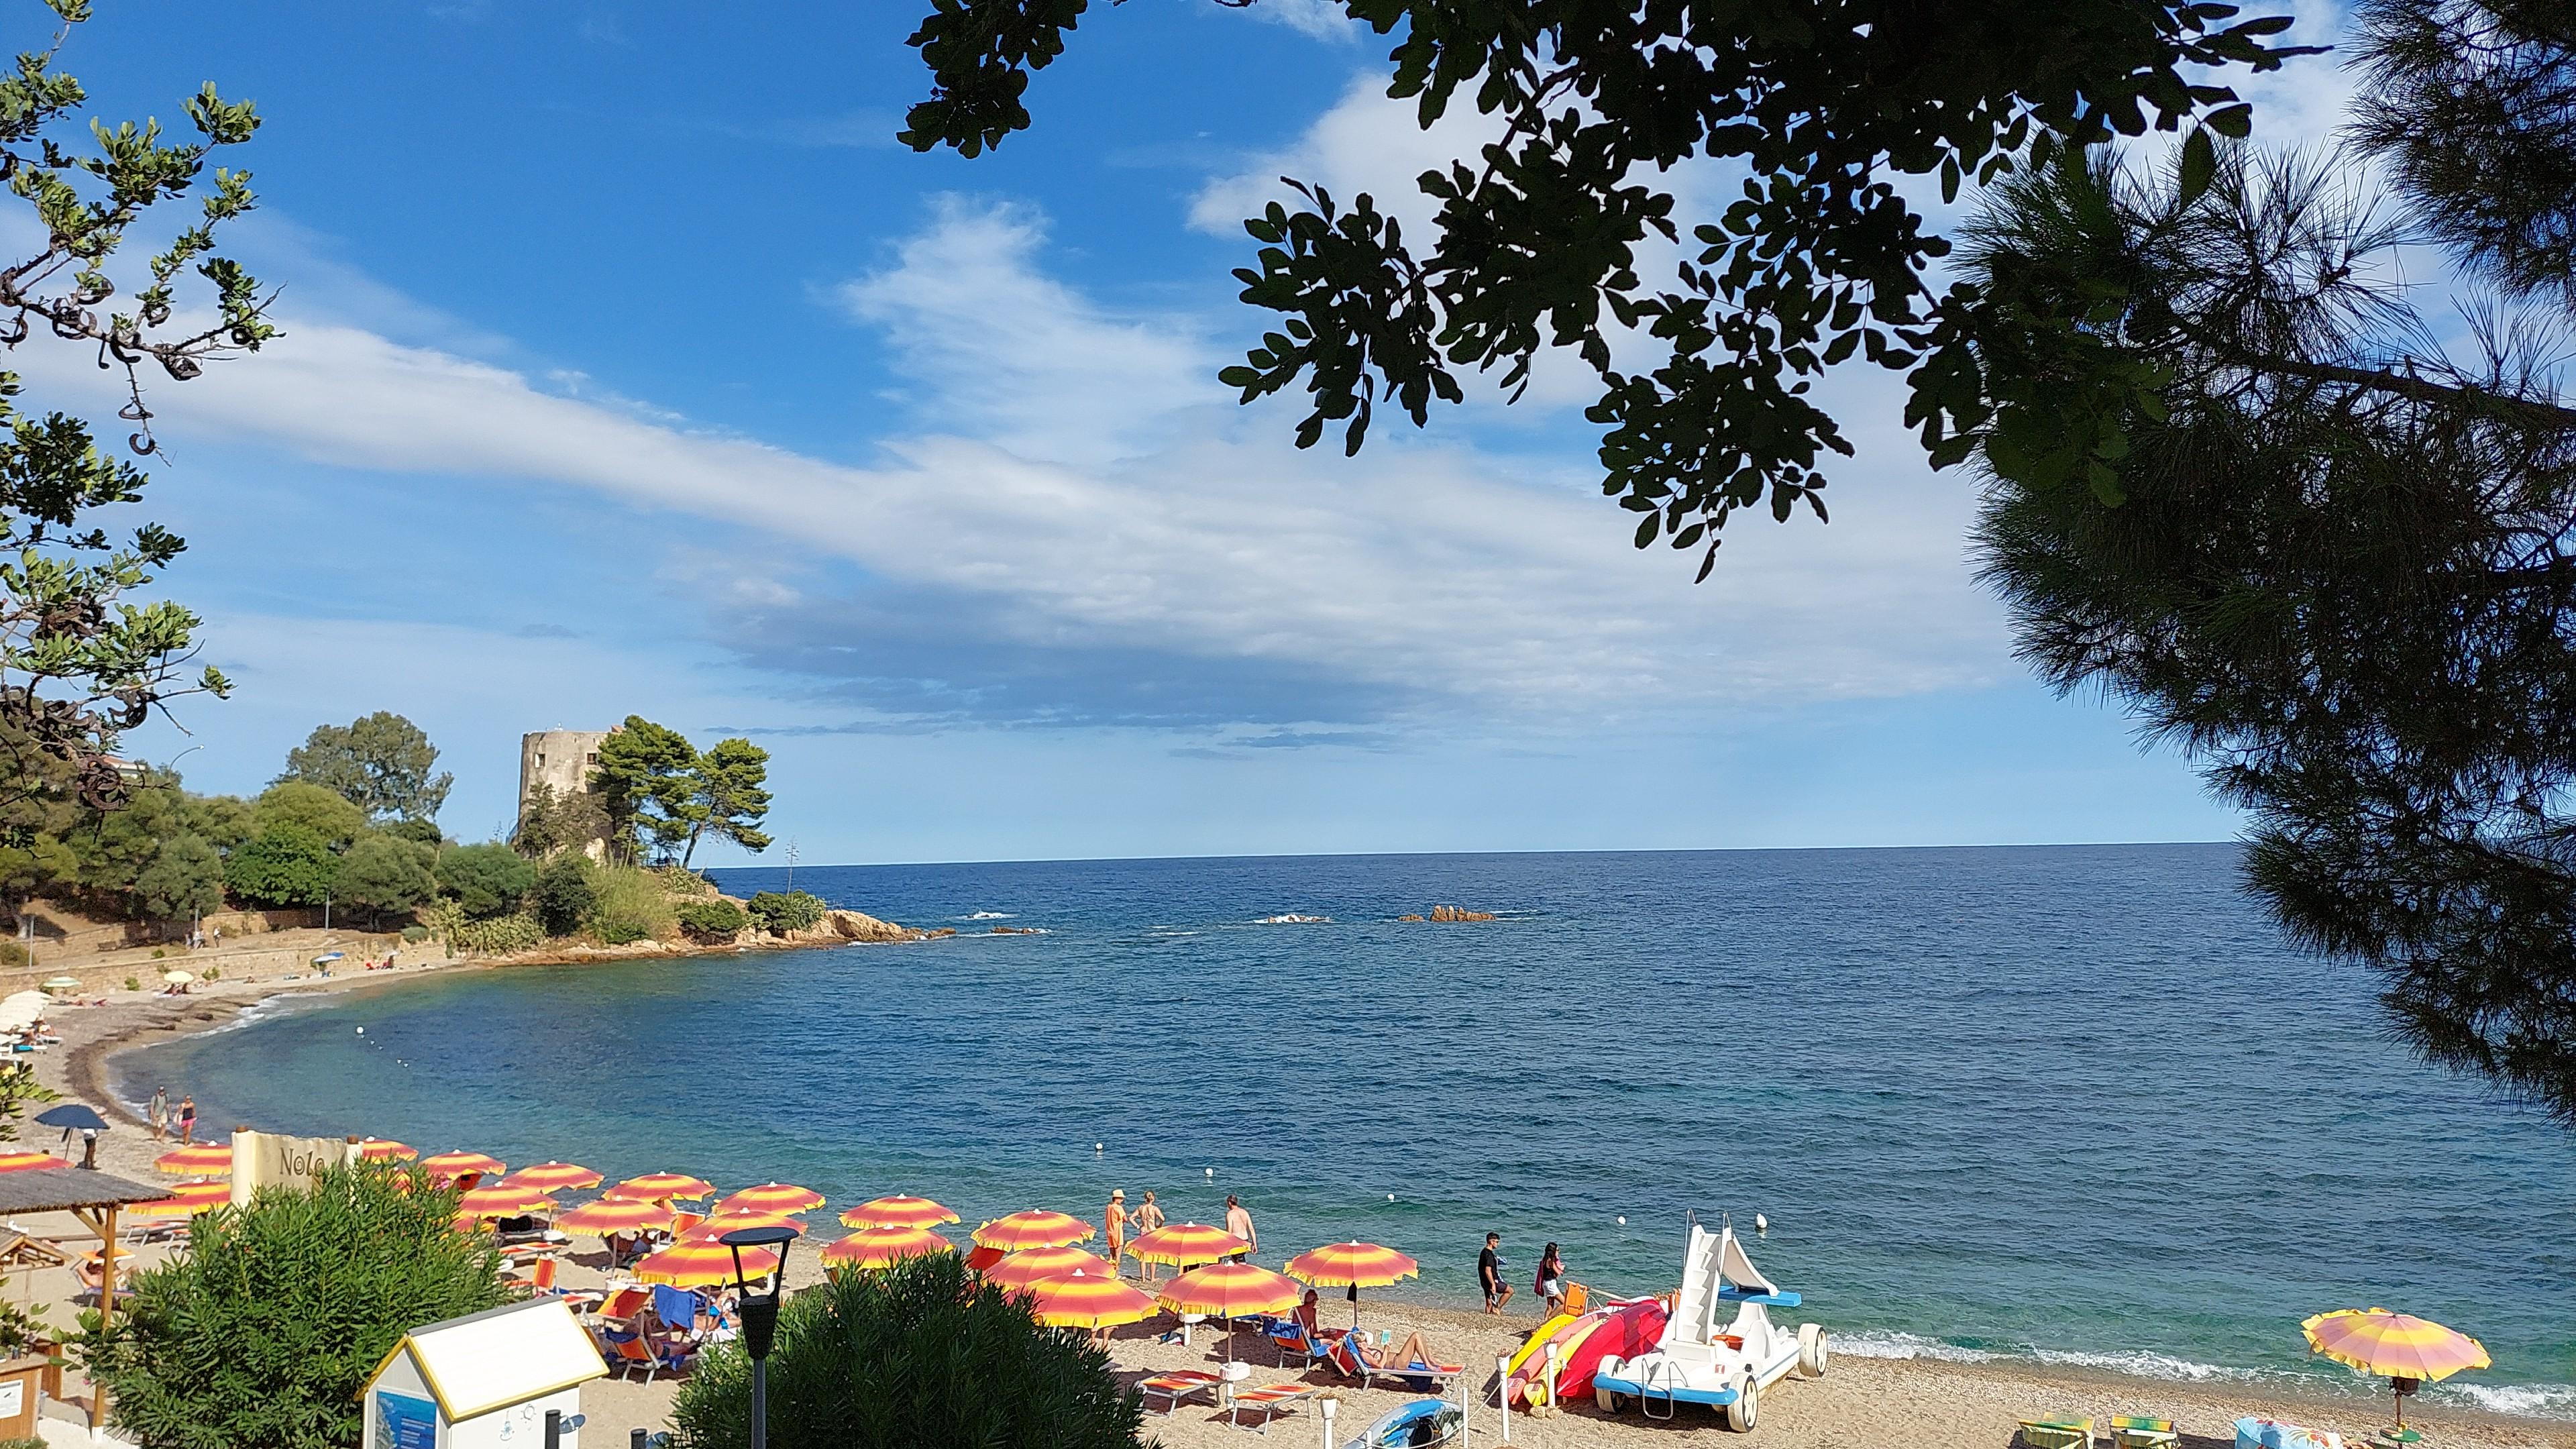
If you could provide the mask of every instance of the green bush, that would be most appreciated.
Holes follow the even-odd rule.
[[[254,905],[269,907],[322,906],[336,880],[341,861],[324,837],[303,824],[285,821],[271,825],[232,853],[225,865],[225,883],[236,898]]]
[[[494,842],[452,848],[438,856],[435,873],[438,887],[455,900],[469,920],[504,916],[517,911],[536,883],[536,869],[506,845]]]
[[[569,935],[579,931],[598,903],[598,868],[578,851],[566,851],[548,860],[538,871],[532,904],[549,935]]]
[[[142,983],[138,977],[130,975],[124,980],[124,989],[128,991],[138,991],[142,989]]]
[[[544,943],[547,934],[534,913],[523,912],[477,920],[460,920],[446,933],[450,944],[457,949],[478,954],[503,954],[532,949]]]
[[[385,1353],[411,1327],[499,1306],[508,1300],[493,1247],[453,1231],[454,1191],[398,1191],[393,1173],[382,1167],[340,1167],[319,1174],[310,1193],[265,1187],[246,1208],[222,1208],[195,1218],[186,1254],[136,1276],[124,1317],[111,1333],[79,1343],[90,1373],[110,1390],[113,1422],[149,1446],[256,1445],[266,1449],[345,1449],[362,1441],[360,1390]]]
[[[344,855],[335,889],[336,900],[367,911],[372,923],[380,922],[384,915],[411,911],[434,896],[438,887],[431,870],[432,854],[428,847],[392,834],[378,832],[365,835]]]
[[[612,868],[598,872],[596,899],[589,918],[589,927],[604,943],[622,944],[645,939],[664,939],[676,935],[679,925],[676,911],[660,880],[651,872],[634,868]]]
[[[415,923],[404,927],[400,933],[403,943],[417,945],[430,939],[432,932],[428,926]]]
[[[705,941],[720,942],[732,940],[749,922],[748,914],[732,900],[687,901],[677,908],[678,924],[692,936]]]
[[[199,974],[201,980],[210,982],[218,979],[220,975],[220,968],[209,964]]]
[[[761,892],[752,897],[748,909],[751,918],[763,928],[774,934],[783,934],[812,927],[821,921],[827,909],[823,901],[807,892],[797,891],[789,894]]]
[[[167,953],[166,948],[156,947],[151,954],[151,959],[158,960],[166,959]]]
[[[0,941],[0,966],[21,967],[29,963],[24,945],[14,941]]]
[[[1131,1449],[1140,1443],[1143,1413],[1140,1397],[1114,1378],[1107,1353],[1079,1331],[1046,1328],[1035,1321],[1026,1299],[971,1275],[957,1254],[914,1258],[885,1272],[857,1274],[796,1294],[783,1306],[777,1341],[769,1363],[769,1443],[776,1449],[966,1449],[970,1446],[1044,1444],[1056,1449]],[[681,1387],[672,1412],[677,1449],[743,1449],[748,1443],[748,1361],[738,1342],[713,1348]]]

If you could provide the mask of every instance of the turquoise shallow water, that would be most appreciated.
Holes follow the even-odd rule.
[[[1845,1352],[2031,1356],[2176,1377],[2292,1374],[2363,1387],[2305,1354],[2296,1323],[2318,1308],[2388,1304],[2478,1333],[2496,1368],[2432,1391],[2505,1409],[2576,1416],[2576,1138],[2414,1061],[2386,1038],[2364,974],[2290,953],[2236,884],[2233,846],[1299,858],[799,869],[799,887],[908,924],[1037,927],[1048,934],[442,977],[347,1001],[284,1001],[248,1026],[123,1057],[125,1091],[191,1089],[215,1120],[485,1149],[515,1164],[559,1155],[619,1175],[673,1167],[733,1185],[775,1177],[819,1188],[840,1204],[884,1191],[924,1191],[977,1218],[1039,1204],[1095,1217],[1109,1187],[1160,1189],[1175,1218],[1213,1219],[1232,1190],[1256,1211],[1267,1260],[1334,1238],[1372,1238],[1420,1257],[1425,1295],[1465,1301],[1482,1232],[1499,1228],[1523,1292],[1544,1240],[1561,1241],[1575,1277],[1609,1290],[1656,1290],[1675,1277],[1685,1212],[1770,1218],[1755,1260],[1841,1334]],[[1440,901],[1504,911],[1492,925],[1399,924]],[[781,871],[724,871],[730,890],[778,887]],[[1255,924],[1285,911],[1332,917],[1326,925]]]

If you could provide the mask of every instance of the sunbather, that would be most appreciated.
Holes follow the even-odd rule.
[[[1421,1333],[1417,1330],[1401,1343],[1373,1350],[1366,1342],[1354,1340],[1352,1349],[1371,1367],[1383,1370],[1400,1371],[1417,1366],[1428,1368],[1455,1367],[1444,1364],[1433,1355]]]

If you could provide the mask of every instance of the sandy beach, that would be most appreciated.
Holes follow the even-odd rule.
[[[1583,1403],[1553,1417],[1512,1416],[1511,1440],[1545,1449],[1699,1442],[1819,1447],[1904,1443],[1936,1449],[2004,1449],[2021,1417],[2145,1414],[2176,1419],[2193,1449],[2229,1443],[2235,1418],[2262,1413],[2339,1431],[2358,1446],[2387,1416],[2385,1397],[2290,1392],[2276,1383],[2184,1383],[2032,1364],[1869,1359],[1842,1354],[1821,1381],[1787,1380],[1765,1395],[1761,1424],[1749,1437],[1729,1435],[1709,1416],[1686,1411],[1671,1423],[1605,1418]],[[392,990],[432,972],[482,968],[480,963],[440,961],[384,972],[287,981],[221,981],[182,998],[116,993],[105,1006],[61,1010],[53,1020],[63,1043],[38,1057],[38,1076],[51,1088],[90,1103],[123,1124],[101,1137],[101,1167],[147,1181],[158,1145],[106,1091],[109,1059],[122,1050],[220,1026],[245,1007],[283,992]],[[1537,1321],[1519,1310],[1502,1319],[1412,1303],[1380,1291],[1364,1306],[1367,1327],[1404,1333],[1418,1328],[1443,1355],[1489,1371]],[[2576,1449],[2576,1425],[2426,1404],[2407,1415],[2437,1445]],[[611,1379],[584,1390],[593,1444],[623,1444],[630,1428],[662,1429],[676,1385]],[[1412,1395],[1338,1385],[1328,1369],[1302,1373],[1277,1367],[1268,1343],[1244,1337],[1232,1351],[1253,1366],[1253,1385],[1295,1379],[1332,1387],[1340,1400],[1336,1430],[1345,1437]],[[1112,1338],[1113,1358],[1129,1376],[1222,1363],[1224,1341],[1203,1331],[1191,1347],[1158,1341],[1163,1324],[1120,1329]],[[1148,1416],[1148,1436],[1175,1447],[1252,1442],[1202,1400]],[[10,1286],[24,1299],[65,1309],[73,1290],[67,1271],[46,1269]],[[1321,1425],[1312,1409],[1282,1419],[1269,1437],[1292,1445],[1317,1443]],[[562,1279],[574,1287],[605,1282],[601,1256],[593,1250],[568,1257]],[[809,1243],[791,1256],[791,1288],[819,1282],[821,1270]],[[47,1235],[78,1238],[80,1231],[66,1217],[23,1224]],[[1500,1443],[1492,1411],[1482,1408],[1473,1423],[1476,1443]],[[836,1233],[827,1211],[811,1215],[817,1243]],[[24,1135],[33,1145],[52,1146],[36,1128]],[[581,1144],[566,1143],[561,1155],[578,1161]],[[146,1248],[147,1264],[169,1249]]]

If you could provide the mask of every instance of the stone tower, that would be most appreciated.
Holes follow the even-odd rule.
[[[599,747],[611,731],[555,730],[523,734],[518,814],[523,817],[537,785],[549,786],[558,797],[585,791],[591,771],[597,767]]]

